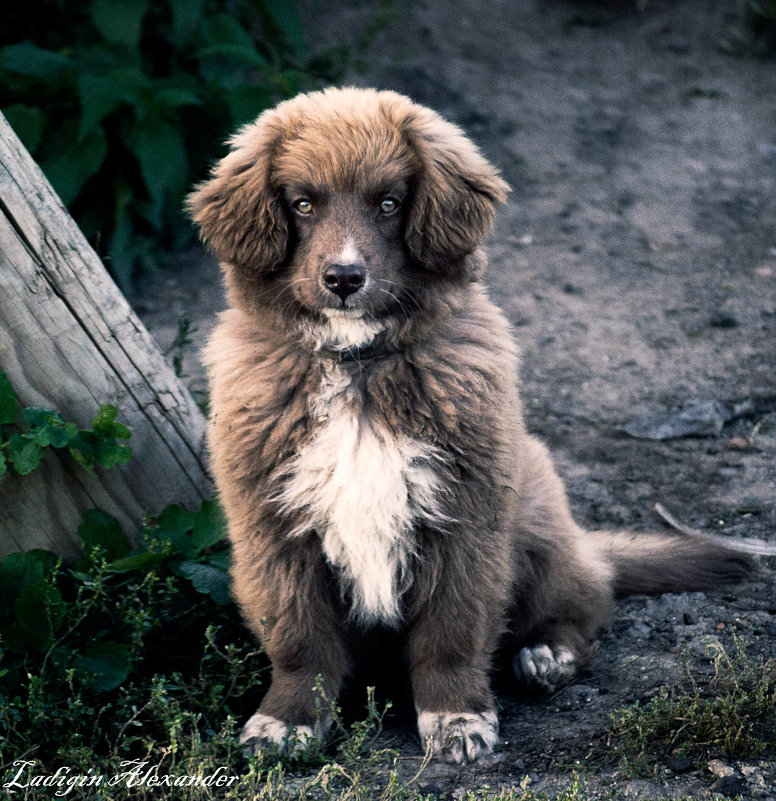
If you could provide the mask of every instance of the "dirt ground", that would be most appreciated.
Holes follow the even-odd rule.
[[[776,63],[725,54],[722,48],[735,4],[726,0],[572,3],[555,0],[441,0],[341,2],[305,1],[309,40],[316,50],[346,43],[359,55],[348,82],[402,91],[461,125],[501,170],[514,190],[490,241],[488,284],[513,323],[523,354],[522,381],[529,426],[551,446],[578,519],[587,526],[627,526],[643,530],[665,528],[653,507],[659,502],[684,523],[707,531],[776,541]],[[698,676],[709,670],[704,638],[728,639],[731,625],[744,635],[751,653],[776,656],[776,573],[771,559],[747,583],[715,593],[633,598],[619,604],[592,673],[549,700],[526,700],[507,688],[500,694],[503,743],[493,757],[472,768],[432,767],[425,780],[428,790],[460,798],[463,788],[510,786],[529,774],[534,789],[550,791],[568,783],[575,768],[592,794],[615,789],[616,798],[705,797],[738,789],[744,798],[776,798],[776,745],[758,761],[727,763],[740,781],[723,783],[704,765],[677,774],[660,762],[649,780],[632,778],[607,759],[606,720],[613,709],[647,697],[677,677],[687,653]],[[193,321],[198,346],[223,303],[216,264],[196,253],[156,282],[135,305],[164,348],[171,342],[179,314]],[[184,366],[195,391],[204,386],[197,360],[189,354]],[[402,753],[418,755],[418,744],[406,733]]]

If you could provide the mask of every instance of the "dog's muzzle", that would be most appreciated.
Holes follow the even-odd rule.
[[[347,297],[359,291],[364,285],[366,281],[366,269],[363,265],[356,263],[343,264],[336,263],[328,265],[323,274],[323,283],[328,290],[339,296],[344,304]]]

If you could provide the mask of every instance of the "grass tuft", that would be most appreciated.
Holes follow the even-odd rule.
[[[733,633],[733,646],[727,650],[719,641],[709,641],[708,650],[714,675],[704,684],[696,680],[688,669],[674,686],[663,689],[646,703],[640,703],[615,711],[610,718],[610,730],[617,740],[619,754],[635,773],[645,773],[656,760],[676,753],[698,760],[716,753],[732,758],[749,758],[761,754],[776,739],[776,658],[753,658],[747,654],[743,637]]]

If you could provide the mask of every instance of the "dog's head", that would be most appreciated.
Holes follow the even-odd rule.
[[[189,198],[189,210],[203,237],[221,261],[238,302],[253,296],[315,316],[365,316],[376,320],[410,304],[418,287],[434,275],[451,281],[470,281],[476,260],[469,258],[491,227],[496,203],[505,201],[507,186],[461,131],[431,111],[394,92],[350,89],[331,89],[299,96],[262,114],[256,122],[243,128],[231,142],[231,151]]]

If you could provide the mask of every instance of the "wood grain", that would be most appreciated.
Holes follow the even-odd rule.
[[[213,492],[204,457],[205,419],[168,364],[41,172],[0,114],[0,367],[8,376],[23,406],[52,408],[86,428],[102,402],[117,406],[120,420],[131,429],[132,462],[91,476],[63,452],[50,453],[36,473],[20,477],[10,471],[0,479],[0,554],[36,547],[52,549],[70,558],[78,553],[77,525],[84,510],[97,507],[115,516],[129,535],[136,531],[146,513],[156,513],[171,502],[193,507]]]

